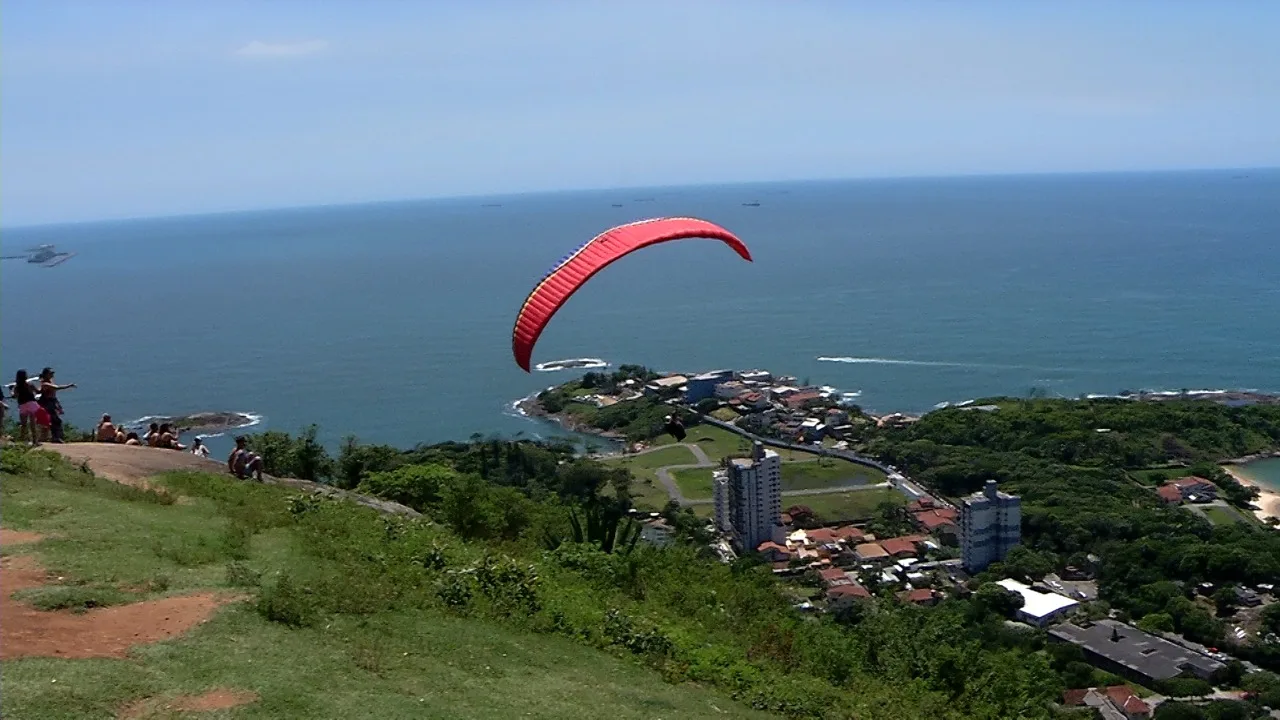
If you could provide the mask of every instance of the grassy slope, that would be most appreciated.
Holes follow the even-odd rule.
[[[261,701],[229,712],[234,717],[388,718],[393,717],[491,718],[497,717],[595,718],[604,707],[613,718],[744,717],[763,717],[699,687],[666,685],[654,671],[559,637],[530,633],[478,619],[461,619],[438,612],[379,612],[362,616],[342,616],[310,629],[292,629],[263,620],[248,602],[229,607],[186,637],[135,649],[128,660],[21,659],[3,663],[5,717],[111,717],[122,704],[142,696],[195,693],[217,687],[254,690]],[[309,562],[288,527],[275,527],[246,537],[228,517],[225,504],[202,497],[185,497],[173,504],[93,478],[52,458],[37,471],[3,475],[2,525],[49,535],[43,543],[18,549],[35,554],[47,568],[101,597],[135,600],[205,588],[229,587],[228,562],[237,559],[264,576]],[[180,488],[233,483],[228,478],[161,477],[162,485]],[[255,499],[284,504],[288,491],[260,487]],[[248,502],[236,512],[252,514],[257,510]],[[119,588],[150,588],[129,596]]]
[[[877,484],[886,481],[884,473],[843,461],[833,461],[829,464],[821,464],[815,460],[783,463],[782,468],[782,491],[821,489],[842,485]],[[671,471],[672,476],[686,497],[693,499],[711,498],[713,468],[689,468]]]
[[[891,488],[883,488],[849,492],[784,498],[783,507],[795,504],[807,505],[825,521],[832,522],[843,520],[856,520],[865,519],[872,516],[880,503],[887,501],[904,506],[908,502],[901,493]]]

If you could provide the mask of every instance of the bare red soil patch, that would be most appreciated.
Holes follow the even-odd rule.
[[[255,702],[259,696],[254,692],[220,688],[197,695],[187,695],[165,698],[145,698],[134,702],[122,709],[118,716],[119,720],[140,720],[157,713],[188,712],[207,712],[227,709]]]
[[[5,546],[17,544],[26,544],[38,542],[44,537],[37,533],[0,528],[0,546]]]
[[[34,559],[26,556],[0,557],[0,659],[27,657],[92,658],[124,658],[131,646],[156,642],[180,635],[208,620],[220,606],[235,599],[210,592],[91,610],[81,614],[65,611],[45,612],[12,598],[13,592],[43,586],[47,576]]]

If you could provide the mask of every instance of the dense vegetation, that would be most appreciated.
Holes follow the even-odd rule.
[[[1275,645],[1232,646],[1220,617],[1232,611],[1229,588],[1280,580],[1280,535],[1252,523],[1216,525],[1184,509],[1167,507],[1126,472],[1125,467],[1168,466],[1170,475],[1197,474],[1214,479],[1232,502],[1245,503],[1252,497],[1210,461],[1280,446],[1280,411],[1273,407],[1229,408],[1204,402],[1036,401],[1003,401],[995,412],[951,410],[935,412],[907,429],[870,431],[863,448],[907,469],[913,476],[946,495],[962,496],[992,477],[1023,498],[1024,547],[975,580],[978,591],[968,600],[952,599],[933,609],[908,608],[889,600],[857,606],[821,620],[796,616],[786,589],[748,561],[724,568],[695,543],[658,548],[636,543],[624,511],[630,506],[630,473],[577,457],[569,445],[491,439],[399,450],[348,440],[334,461],[315,443],[313,433],[254,438],[257,446],[270,449],[269,470],[289,475],[324,468],[324,479],[409,504],[451,530],[454,536],[504,553],[537,571],[540,603],[523,621],[604,645],[618,617],[641,637],[619,642],[672,677],[715,684],[754,705],[797,717],[845,717],[869,697],[883,702],[886,684],[918,713],[972,717],[1046,716],[1048,704],[1063,687],[1108,681],[1064,648],[1046,645],[1043,633],[1009,631],[1001,621],[1013,611],[988,582],[1004,575],[1035,579],[1066,565],[1090,566],[1089,553],[1099,558],[1100,613],[1109,605],[1150,630],[1174,631],[1238,653],[1267,667],[1280,667]],[[666,512],[686,538],[700,539],[700,521],[672,506]],[[587,604],[548,621],[546,599],[561,593]],[[1273,675],[1246,678],[1277,700]],[[1214,598],[1198,598],[1194,590],[1204,581],[1219,586]],[[1204,689],[1189,685],[1161,689],[1180,696]]]
[[[1223,487],[1223,497],[1241,505],[1254,497],[1212,462],[1280,447],[1280,406],[1227,407],[1209,402],[1166,402],[1029,400],[1000,402],[1000,409],[992,412],[952,409],[931,413],[908,428],[880,431],[868,441],[865,449],[902,467],[923,483],[953,497],[976,491],[990,477],[1023,499],[1023,542],[1032,552],[1040,574],[1069,564],[1085,568],[1090,552],[1101,558],[1100,590],[1103,597],[1134,620],[1146,620],[1149,626],[1176,631],[1207,644],[1230,648],[1234,645],[1209,603],[1195,601],[1194,592],[1199,583],[1213,582],[1218,588],[1280,582],[1280,534],[1251,523],[1215,525],[1188,510],[1163,506],[1151,488],[1136,483],[1124,468],[1171,466],[1170,475],[1201,475]],[[1280,668],[1280,646],[1234,647],[1234,651],[1272,668]]]
[[[298,439],[279,434],[255,445],[273,448],[274,471],[290,475],[301,457],[306,467],[327,466],[334,481],[391,499],[417,507],[438,526],[367,518],[356,523],[345,506],[310,500],[296,502],[290,520],[309,528],[307,547],[342,568],[342,582],[328,583],[311,576],[288,578],[267,593],[263,608],[280,621],[303,623],[377,602],[437,605],[633,654],[674,681],[691,680],[717,687],[751,706],[796,718],[1045,717],[1062,684],[1043,649],[1044,638],[1006,630],[1001,614],[961,599],[930,610],[888,602],[822,619],[804,618],[791,607],[795,601],[766,568],[748,560],[726,567],[695,542],[658,547],[635,541],[635,530],[623,512],[629,505],[629,472],[573,456],[568,446],[497,440],[445,444],[406,451],[347,442],[337,460],[314,460],[308,431]],[[667,508],[676,526],[695,536],[702,525],[690,514]]]

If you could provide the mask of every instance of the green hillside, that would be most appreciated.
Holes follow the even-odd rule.
[[[144,492],[95,478],[49,454],[4,449],[0,526],[39,533],[43,542],[4,547],[5,555],[32,554],[57,579],[48,588],[20,591],[17,597],[47,608],[117,605],[214,589],[240,594],[246,598],[223,607],[209,622],[178,638],[134,648],[126,659],[7,658],[2,664],[5,718],[105,718],[143,697],[164,698],[222,688],[256,692],[259,700],[229,711],[233,717],[379,718],[599,718],[644,718],[769,717],[695,684],[668,684],[656,670],[571,638],[488,617],[488,612],[453,613],[429,597],[430,583],[410,582],[397,588],[398,573],[430,574],[408,558],[439,540],[460,565],[468,549],[452,545],[447,533],[423,523],[388,523],[371,511],[332,501],[299,516],[290,512],[290,492],[279,488],[237,484],[228,478],[176,473],[156,479],[165,492]],[[383,564],[394,565],[381,580],[365,582]],[[377,555],[366,563],[351,560],[365,553]]]

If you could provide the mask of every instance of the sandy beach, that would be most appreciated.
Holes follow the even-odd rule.
[[[1256,488],[1261,492],[1255,503],[1260,509],[1254,510],[1255,516],[1264,521],[1268,518],[1273,517],[1280,519],[1280,492],[1261,485],[1250,478],[1239,472],[1239,468],[1229,465],[1223,465],[1223,469],[1240,483],[1244,485]]]

